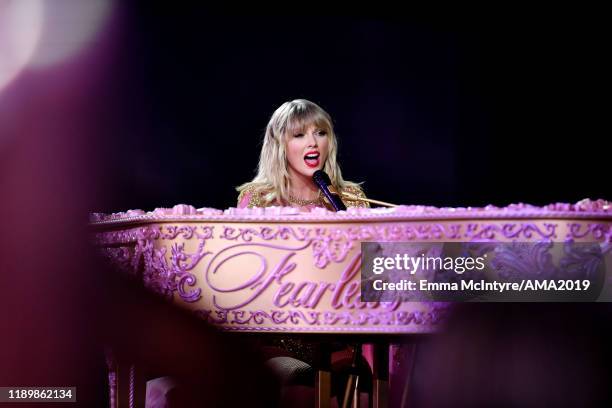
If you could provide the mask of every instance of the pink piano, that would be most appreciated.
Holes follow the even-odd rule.
[[[148,289],[228,332],[271,334],[310,334],[358,337],[375,342],[373,366],[373,406],[387,405],[389,374],[388,348],[379,339],[420,336],[437,330],[451,305],[441,302],[360,302],[361,241],[427,242],[504,241],[554,241],[599,242],[609,250],[612,241],[612,212],[607,201],[584,200],[575,204],[558,203],[542,207],[518,204],[502,208],[491,206],[480,208],[439,208],[423,206],[403,206],[371,209],[351,208],[347,212],[333,213],[323,209],[301,214],[297,209],[277,207],[221,210],[180,205],[169,209],[159,208],[149,212],[135,210],[114,214],[92,214],[91,221],[95,244],[118,269],[138,277]],[[111,374],[112,402],[114,406],[134,405],[134,376],[113,367]],[[317,405],[329,406],[329,372],[322,368],[317,375]]]

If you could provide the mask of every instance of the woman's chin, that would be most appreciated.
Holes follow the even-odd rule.
[[[301,171],[302,175],[309,177],[312,177],[317,170],[320,170],[320,166],[316,166],[318,167],[307,167],[305,168]]]
[[[308,166],[305,164],[298,166],[291,166],[291,170],[293,171],[293,174],[298,175],[302,177],[312,178],[312,177],[316,171],[320,170],[324,167],[320,164],[316,166],[312,167]]]

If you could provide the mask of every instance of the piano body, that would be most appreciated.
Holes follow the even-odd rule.
[[[361,242],[528,242],[551,241],[597,242],[604,246],[609,257],[612,240],[612,216],[608,202],[585,200],[576,204],[553,204],[542,207],[517,204],[502,208],[490,206],[482,208],[440,208],[421,206],[400,206],[391,209],[379,208],[370,209],[350,208],[347,212],[333,213],[319,208],[309,213],[301,213],[295,209],[278,207],[222,210],[179,205],[169,209],[160,208],[150,212],[135,210],[114,214],[92,214],[90,222],[96,246],[118,269],[141,280],[145,287],[181,307],[187,308],[206,321],[228,332],[271,334],[337,336],[356,336],[384,346],[373,354],[384,360],[375,362],[374,406],[386,404],[388,378],[385,343],[399,336],[409,337],[432,333],[438,329],[451,305],[444,302],[360,302]],[[121,375],[115,372],[111,376],[115,406],[126,400],[124,395],[135,392],[121,386]],[[320,372],[317,380],[318,405],[327,406],[329,373]]]

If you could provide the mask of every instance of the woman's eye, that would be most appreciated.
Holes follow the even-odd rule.
[[[317,135],[322,136],[326,136],[327,134],[328,133],[324,130],[319,130],[318,132],[317,130]]]
[[[294,137],[299,138],[304,136],[304,134],[302,133],[297,133],[299,134],[295,134]]]

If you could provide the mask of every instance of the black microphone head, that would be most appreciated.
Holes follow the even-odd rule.
[[[318,171],[315,171],[312,177],[313,177],[313,181],[318,185],[324,184],[325,185],[331,185],[331,181],[329,177],[325,172],[321,170],[316,170]]]
[[[327,198],[336,211],[347,210],[345,205],[340,198],[336,193],[332,193],[329,188],[331,185],[331,181],[329,177],[325,172],[321,170],[316,170],[313,175],[313,181],[319,188]]]

